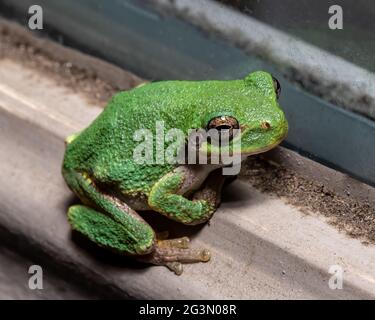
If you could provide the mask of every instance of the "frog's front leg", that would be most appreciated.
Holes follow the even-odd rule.
[[[193,193],[191,198],[193,201],[197,201],[201,200],[209,202],[214,208],[216,212],[216,210],[219,206],[221,202],[221,192],[224,185],[237,177],[233,176],[222,176],[222,168],[215,170],[209,174],[203,185],[200,189]]]
[[[220,199],[221,189],[225,180],[221,173],[221,169],[217,169],[210,173],[209,169],[203,167],[193,166],[183,166],[176,169],[162,178],[153,188],[149,197],[149,206],[160,213],[172,219],[183,223],[192,225],[204,222],[210,218],[220,203]],[[184,237],[170,240],[158,240],[156,244],[154,252],[149,255],[140,258],[144,260],[156,264],[162,264],[167,266],[177,274],[182,274],[182,263],[205,262],[209,260],[211,256],[210,252],[205,249],[199,249],[189,248],[189,238]],[[190,200],[184,196],[190,196]]]
[[[209,184],[198,192],[197,190],[190,201],[188,195],[200,188],[206,179],[210,171],[202,166],[180,166],[160,179],[154,186],[151,191],[148,199],[148,203],[151,208],[169,218],[188,225],[195,225],[207,221],[215,211],[219,203],[221,187],[224,181],[221,175],[217,174],[220,170],[216,170],[212,173]]]

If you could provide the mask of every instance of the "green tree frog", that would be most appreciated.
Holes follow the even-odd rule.
[[[183,263],[204,262],[210,260],[210,252],[206,249],[190,248],[188,237],[173,239],[157,235],[153,229],[137,212],[151,210],[186,225],[195,225],[208,221],[219,205],[222,186],[228,176],[222,175],[223,163],[212,164],[166,163],[140,163],[134,160],[134,150],[140,142],[133,138],[136,131],[144,128],[155,134],[157,121],[163,121],[166,130],[175,128],[184,134],[185,140],[180,140],[181,148],[185,147],[191,129],[215,130],[229,133],[229,140],[241,139],[240,148],[241,159],[272,149],[284,139],[288,130],[287,120],[278,103],[280,88],[278,81],[265,71],[256,71],[239,80],[214,81],[163,81],[149,83],[115,95],[100,115],[84,130],[67,138],[62,170],[63,177],[70,188],[80,199],[83,204],[71,206],[68,211],[68,219],[73,229],[79,232],[98,245],[117,253],[136,257],[140,260],[156,265],[163,265],[180,275]],[[199,152],[205,151],[210,156],[224,148],[230,148],[230,144],[217,144],[215,149],[211,140],[198,146]],[[234,129],[240,132],[234,135]]]

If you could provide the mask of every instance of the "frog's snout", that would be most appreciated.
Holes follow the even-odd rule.
[[[260,128],[264,135],[268,137],[271,144],[277,143],[276,144],[281,142],[287,136],[288,130],[288,123],[284,114],[280,109],[280,113],[277,114],[277,116],[270,119],[265,120],[260,122]]]
[[[287,120],[285,116],[284,112],[281,111],[280,116],[274,121],[275,123],[270,125],[273,126],[273,134],[276,141],[280,141],[284,140],[288,133],[289,128]]]

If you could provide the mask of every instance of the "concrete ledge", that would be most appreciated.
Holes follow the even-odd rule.
[[[29,267],[37,263],[17,254],[0,245],[0,300],[12,300],[16,299],[29,300],[45,300],[72,299],[76,300],[81,299],[92,299],[99,298],[95,294],[70,281],[66,281],[57,275],[49,269],[45,275],[44,273],[43,289],[39,290],[37,289],[31,290],[28,285],[30,274],[28,274]]]
[[[20,25],[0,17],[0,32],[1,36],[0,49],[0,58],[15,54],[13,58],[23,59],[23,63],[30,67],[37,67],[47,73],[52,79],[55,73],[59,73],[58,81],[61,84],[77,91],[85,92],[89,99],[91,94],[91,100],[98,101],[103,104],[117,91],[130,89],[141,83],[143,80],[135,75],[103,60],[99,59],[78,51],[72,50],[46,38],[33,36],[31,32]],[[85,83],[86,81],[96,82],[97,87],[94,92],[89,91]],[[105,85],[108,81],[112,85],[109,87]],[[14,52],[7,52],[10,48]],[[18,48],[16,52],[13,48]]]
[[[73,236],[66,219],[67,206],[76,201],[62,179],[60,169],[64,148],[64,138],[89,124],[102,109],[88,101],[86,95],[63,86],[47,75],[8,59],[1,59],[0,64],[0,162],[1,166],[0,185],[0,238],[8,246],[32,257],[47,270],[58,270],[68,282],[78,283],[85,288],[94,288],[103,296],[129,298],[178,299],[223,298],[255,299],[264,298],[302,298],[363,299],[375,297],[374,261],[375,249],[373,245],[364,246],[359,240],[351,239],[326,222],[320,215],[306,215],[277,197],[262,193],[245,181],[237,181],[227,190],[223,205],[208,225],[195,228],[180,226],[155,215],[145,217],[160,230],[171,229],[173,235],[191,235],[194,245],[208,247],[213,251],[213,260],[208,264],[187,265],[184,273],[180,278],[161,267],[147,267],[106,253]],[[331,275],[327,272],[332,264],[342,266],[344,273],[344,290],[329,290],[328,282]]]

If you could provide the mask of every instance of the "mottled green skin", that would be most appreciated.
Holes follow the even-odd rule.
[[[183,181],[184,177],[170,174],[177,165],[162,164],[140,165],[133,161],[133,150],[140,143],[133,140],[133,133],[139,129],[149,129],[154,133],[156,121],[164,121],[165,130],[176,127],[186,133],[193,128],[206,128],[208,121],[216,116],[229,115],[235,117],[241,125],[241,152],[247,155],[262,152],[276,145],[285,137],[287,130],[287,123],[284,115],[278,104],[271,75],[265,72],[259,71],[248,75],[245,79],[228,81],[166,81],[150,83],[132,90],[116,94],[95,121],[68,144],[63,164],[63,175],[68,185],[81,199],[84,203],[96,209],[96,211],[83,206],[73,206],[69,212],[69,219],[74,229],[78,230],[100,245],[124,253],[137,254],[148,253],[154,241],[154,234],[151,228],[134,214],[125,214],[129,211],[115,204],[113,193],[136,198],[145,198],[153,209],[183,223],[194,223],[194,221],[204,221],[204,217],[210,215],[214,209],[205,201],[191,202],[179,195],[174,195]],[[266,130],[260,125],[266,121],[272,127]],[[207,145],[208,152],[212,146]]]

